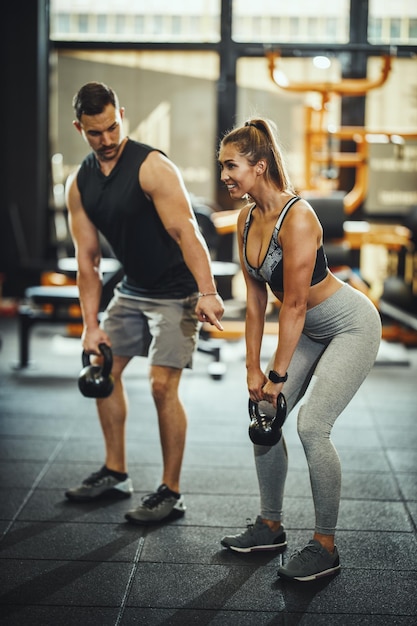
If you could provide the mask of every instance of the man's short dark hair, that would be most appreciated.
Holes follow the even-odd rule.
[[[97,82],[89,82],[84,85],[75,95],[72,102],[76,118],[80,122],[82,114],[89,115],[96,115],[101,113],[107,105],[112,104],[117,110],[119,106],[118,98],[115,92],[109,87],[103,83]]]

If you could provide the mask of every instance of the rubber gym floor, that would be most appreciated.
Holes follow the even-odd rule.
[[[80,341],[65,336],[66,328],[34,326],[31,342],[31,366],[22,372],[14,369],[18,353],[17,319],[0,317],[1,503],[1,600],[0,623],[10,626],[52,626],[209,625],[218,626],[307,625],[416,626],[417,614],[417,350],[383,342],[376,366],[334,428],[333,437],[341,458],[343,474],[342,495],[337,537],[342,567],[340,575],[311,583],[282,582],[276,574],[279,563],[310,539],[314,517],[306,462],[296,431],[296,416],[292,413],[284,426],[290,462],[285,501],[285,520],[289,546],[285,552],[241,555],[221,549],[220,538],[226,533],[237,532],[258,515],[259,499],[249,436],[243,342],[221,344],[226,373],[221,380],[213,380],[207,372],[211,357],[198,352],[193,371],[185,371],[180,390],[189,418],[188,438],[182,473],[182,489],[188,510],[180,521],[144,528],[125,523],[123,514],[160,483],[161,457],[155,411],[149,394],[146,359],[136,359],[125,376],[131,407],[127,430],[129,469],[135,489],[132,499],[81,504],[69,503],[63,492],[102,466],[103,446],[93,401],[80,395],[76,382],[81,366]],[[261,354],[266,359],[274,344],[267,337]]]

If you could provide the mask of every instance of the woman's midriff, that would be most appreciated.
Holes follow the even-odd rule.
[[[307,309],[311,309],[327,299],[342,287],[344,283],[333,274],[329,272],[325,279],[319,283],[310,287],[309,297],[307,304]],[[283,292],[274,292],[274,294],[281,303],[283,300]]]

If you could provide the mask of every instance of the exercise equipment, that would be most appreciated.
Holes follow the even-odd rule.
[[[285,421],[287,413],[287,405],[284,395],[280,393],[277,399],[277,407],[275,416],[271,417],[267,415],[260,409],[258,404],[249,399],[248,409],[249,411],[250,423],[248,431],[252,443],[259,445],[272,446],[278,443],[282,434],[282,427]]]
[[[90,355],[83,351],[82,354],[82,360],[83,368],[80,373],[78,380],[78,385],[81,392],[85,397],[94,398],[103,398],[107,397],[112,393],[114,386],[114,380],[111,374],[113,360],[111,348],[107,345],[103,343],[98,345],[103,358],[103,365],[90,365]]]
[[[31,286],[26,288],[24,301],[19,307],[18,315],[19,327],[19,359],[15,366],[16,371],[30,367],[30,336],[33,326],[38,323],[51,324],[83,324],[79,299],[79,291],[76,285],[55,285],[47,285]],[[103,282],[101,298],[99,308],[99,318],[113,296],[114,289],[124,274],[123,269],[120,264],[111,271],[103,272]]]
[[[387,81],[392,69],[392,56],[384,55],[381,59],[381,72],[377,78],[343,78],[335,83],[329,80],[319,81],[295,82],[289,79],[277,65],[281,55],[278,51],[269,51],[266,55],[270,78],[279,89],[290,92],[306,93],[313,92],[319,95],[321,102],[319,106],[306,106],[305,151],[305,189],[318,188],[326,181],[335,184],[338,177],[338,168],[356,168],[354,187],[344,197],[344,209],[347,214],[351,214],[360,207],[366,197],[368,189],[368,175],[369,161],[367,136],[371,132],[363,127],[344,126],[339,129],[330,128],[328,121],[329,101],[335,96],[339,97],[366,96],[369,91],[382,87]],[[352,152],[335,152],[332,145],[341,141],[353,141],[356,149]]]
[[[217,259],[220,239],[220,235],[213,219],[216,212],[204,201],[192,197],[192,202],[193,208],[200,231],[204,238],[209,248],[211,260],[211,266],[217,289],[223,300],[232,299],[232,283],[233,277],[237,274],[240,269],[239,264],[231,261],[224,261]],[[208,373],[213,380],[221,380],[226,373],[226,365],[221,359],[221,347],[224,342],[224,334],[214,340],[211,331],[217,328],[206,323],[201,327],[197,349],[200,353],[209,355],[214,359],[208,366]]]

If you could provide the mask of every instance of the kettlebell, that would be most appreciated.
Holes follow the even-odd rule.
[[[104,360],[102,365],[90,365],[90,355],[83,351],[82,354],[82,360],[83,368],[79,374],[78,385],[81,392],[85,397],[92,398],[103,398],[107,397],[112,393],[114,385],[114,380],[111,372],[113,361],[111,348],[107,345],[101,342],[99,348]]]
[[[275,414],[272,418],[264,413],[260,410],[258,404],[249,399],[249,416],[251,421],[248,430],[250,439],[254,444],[268,446],[276,445],[280,440],[282,433],[282,427],[286,419],[287,409],[286,401],[284,395],[280,393],[277,399],[277,409]]]

